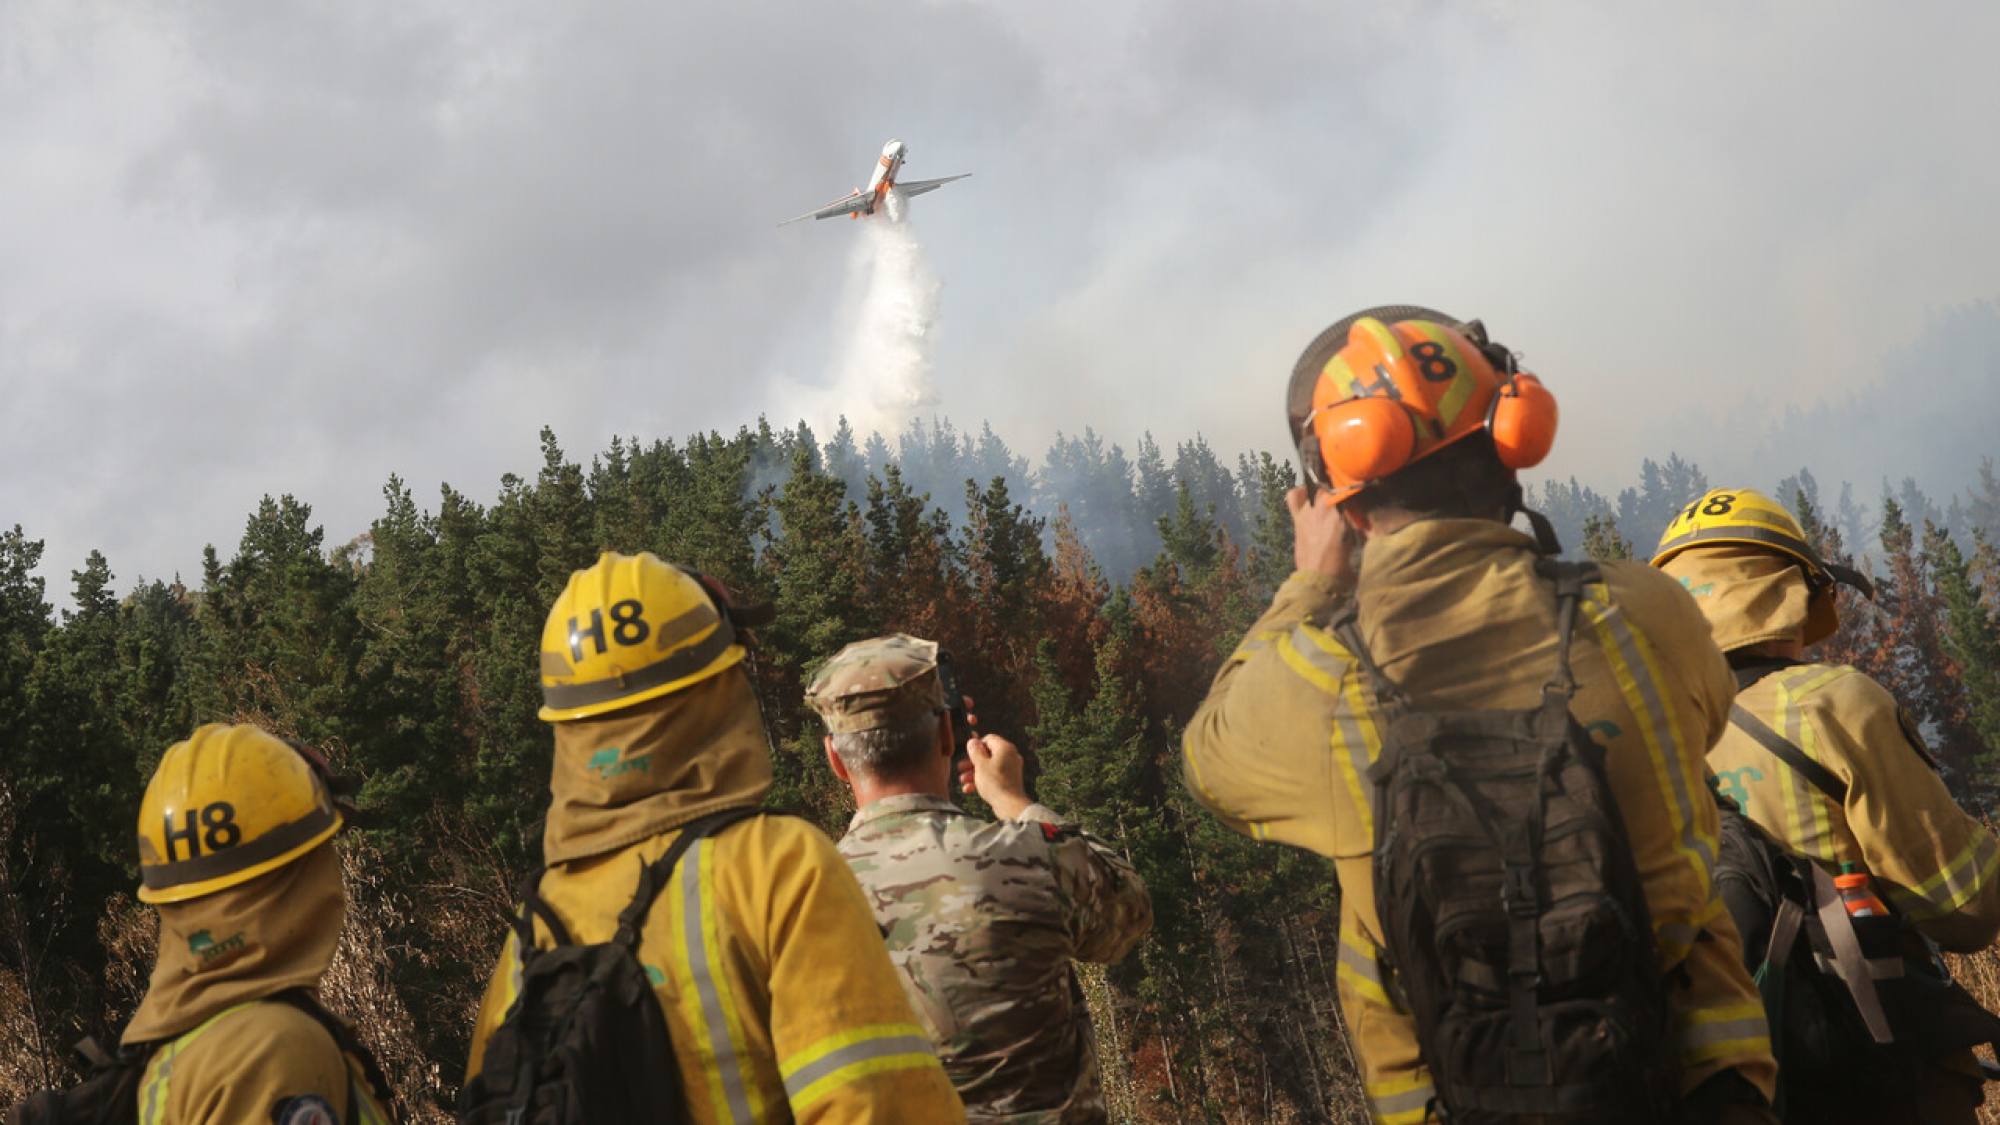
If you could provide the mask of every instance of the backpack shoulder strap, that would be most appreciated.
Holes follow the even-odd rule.
[[[637,951],[642,925],[660,891],[664,889],[682,855],[695,842],[737,821],[762,814],[763,810],[753,807],[724,809],[704,815],[683,826],[675,839],[660,857],[642,869],[640,880],[631,901],[619,915],[617,931],[614,940],[629,952]]]
[[[536,917],[541,920],[559,947],[574,944],[567,926],[539,894],[539,884],[547,868],[541,867],[532,872],[524,883],[521,895],[522,908],[513,920],[519,954],[524,963],[536,947],[533,924]]]
[[[1569,562],[1545,557],[1536,562],[1536,574],[1552,581],[1555,588],[1556,606],[1557,664],[1554,679],[1545,691],[1551,697],[1559,695],[1566,710],[1568,701],[1573,697],[1577,686],[1569,658],[1576,620],[1586,586],[1600,580],[1602,574],[1595,562]]]
[[[1397,710],[1407,710],[1410,706],[1410,699],[1400,686],[1388,677],[1372,657],[1361,634],[1358,624],[1358,600],[1350,598],[1339,614],[1329,624],[1329,628],[1349,651],[1362,669],[1377,700],[1383,704]]]
[[[1794,770],[1838,805],[1844,806],[1848,792],[1848,786],[1822,764],[1809,757],[1801,750],[1739,704],[1732,704],[1730,722],[1749,735],[1767,750]]]
[[[387,1104],[394,1096],[394,1091],[374,1054],[357,1038],[347,1024],[327,1010],[312,993],[304,989],[290,989],[268,997],[273,1001],[283,1003],[313,1018],[330,1036],[341,1051],[353,1057],[361,1063],[364,1076],[377,1099]]]

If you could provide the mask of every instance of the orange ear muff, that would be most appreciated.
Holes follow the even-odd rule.
[[[1500,461],[1509,469],[1527,469],[1539,464],[1548,454],[1554,441],[1559,413],[1555,398],[1534,375],[1523,373],[1509,379],[1493,400],[1487,425]]]
[[[1372,396],[1348,400],[1325,409],[1313,424],[1326,467],[1335,479],[1363,483],[1383,478],[1406,465],[1414,451],[1417,435],[1414,419],[1406,408],[1388,397]]]

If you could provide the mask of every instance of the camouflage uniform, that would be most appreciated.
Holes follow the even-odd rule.
[[[880,799],[858,810],[839,847],[863,886],[918,1016],[935,1041],[947,1073],[967,1105],[968,1121],[1050,1125],[1107,1121],[1089,1018],[1073,962],[1113,962],[1123,957],[1151,927],[1151,903],[1143,883],[1126,858],[1038,802],[1012,821],[993,822],[969,815],[942,795],[908,794]],[[900,635],[850,646],[829,662],[808,693],[835,733],[874,729],[945,708],[935,669],[936,645]]]

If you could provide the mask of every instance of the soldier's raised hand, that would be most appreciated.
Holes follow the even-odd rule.
[[[1018,748],[1008,740],[997,735],[989,734],[967,740],[966,748],[976,790],[1001,819],[1014,820],[1033,802],[1026,792],[1024,780],[1024,763]]]

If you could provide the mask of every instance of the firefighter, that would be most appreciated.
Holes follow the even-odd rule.
[[[689,847],[643,921],[636,951],[664,1014],[679,1075],[690,1120],[697,1123],[963,1121],[963,1109],[910,1007],[859,886],[829,838],[802,819],[765,814],[734,822]],[[758,806],[772,783],[770,748],[747,670],[743,629],[758,617],[733,605],[721,587],[654,557],[607,552],[572,578],[549,612],[541,643],[542,718],[552,724],[555,750],[537,896],[577,944],[606,942],[634,893],[635,875],[672,845],[680,827],[713,811]],[[506,1016],[520,987],[521,958],[510,934],[477,1016],[467,1082],[481,1073],[488,1040]],[[546,923],[536,921],[537,948],[558,944]]]
[[[318,1006],[314,993],[334,956],[346,914],[340,862],[331,841],[345,823],[318,755],[249,725],[209,724],[167,749],[144,794],[138,824],[142,901],[156,905],[160,918],[157,958],[146,995],[122,1036],[123,1045],[152,1045],[137,1094],[140,1125],[231,1125],[251,1121],[293,1125],[373,1125],[391,1119],[383,1108],[390,1094],[372,1060],[341,1023]]]
[[[1361,312],[1335,324],[1307,347],[1294,370],[1287,410],[1311,489],[1291,491],[1296,569],[1221,669],[1184,737],[1184,776],[1197,800],[1252,839],[1295,845],[1332,858],[1342,895],[1337,990],[1375,1119],[1387,1125],[1433,1121],[1443,1109],[1415,1018],[1387,955],[1371,857],[1378,847],[1375,768],[1387,731],[1378,684],[1390,683],[1426,707],[1532,709],[1558,679],[1557,595],[1542,573],[1558,548],[1546,519],[1525,510],[1515,471],[1536,464],[1554,441],[1555,399],[1479,326],[1410,305]],[[1704,786],[1704,753],[1723,728],[1735,686],[1687,592],[1641,565],[1609,563],[1580,589],[1573,606],[1570,715],[1603,749],[1603,774],[1630,841],[1667,1008],[1665,1052],[1687,1121],[1767,1122],[1776,1071],[1759,996],[1740,960],[1740,942],[1712,882],[1719,819]],[[1380,669],[1373,676],[1331,624],[1352,611],[1350,635]],[[1534,537],[1510,527],[1513,515],[1527,514]]]
[[[1809,858],[1828,872],[1865,873],[1909,926],[1949,951],[1983,950],[2000,934],[2000,847],[1991,831],[1960,809],[1947,790],[1917,726],[1884,687],[1853,667],[1816,662],[1808,651],[1838,628],[1837,587],[1873,594],[1866,577],[1820,557],[1794,515],[1766,494],[1747,488],[1717,488],[1692,501],[1664,530],[1652,562],[1690,591],[1740,683],[1734,720],[1707,756],[1721,792],[1789,853]],[[1969,1053],[1957,1051],[1929,1066],[1902,1100],[1925,1123],[1973,1122],[1984,1094]],[[1814,1111],[1815,1122],[1856,1107],[1850,1103]],[[1869,1121],[1900,1120],[1889,1107],[1866,1111]],[[1851,1068],[1858,1073],[1874,1053],[1861,1049]],[[1884,1076],[1868,1085],[1886,1091],[1896,1079]]]

